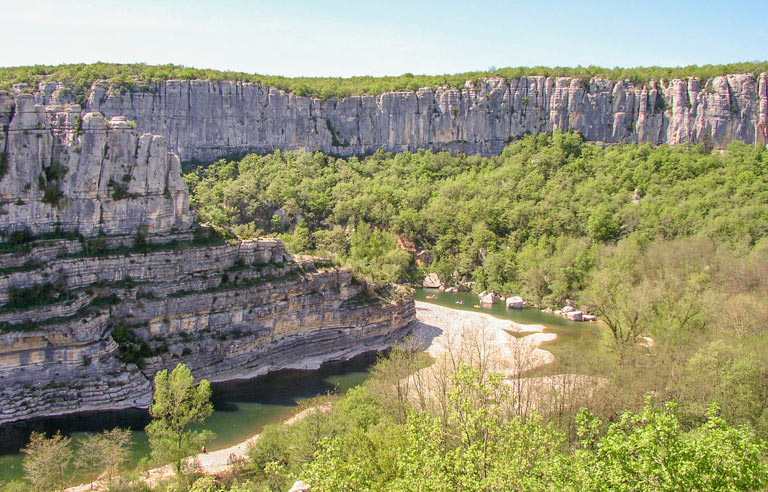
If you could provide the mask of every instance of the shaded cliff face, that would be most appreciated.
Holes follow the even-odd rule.
[[[365,351],[383,349],[405,334],[415,313],[412,299],[408,296],[389,301],[371,297],[345,269],[317,266],[310,260],[296,261],[284,252],[281,242],[274,240],[258,240],[206,246],[182,243],[167,251],[50,260],[32,271],[0,274],[0,281],[21,290],[47,279],[64,283],[67,294],[60,301],[41,306],[0,310],[0,423],[41,416],[88,410],[147,406],[151,399],[153,375],[160,369],[172,369],[179,361],[189,366],[196,377],[217,380],[252,377],[283,368],[317,368],[322,361],[346,359]],[[0,266],[14,257],[0,254]]]
[[[100,114],[91,112],[82,114],[79,105],[41,105],[28,93],[14,98],[0,94],[0,147],[3,171],[0,186],[3,210],[0,214],[0,231],[26,229],[34,235],[59,230],[91,235],[103,231],[109,234],[134,234],[141,226],[150,234],[187,230],[192,222],[187,191],[180,174],[180,164],[177,155],[170,153],[164,137],[150,134],[139,134],[125,118],[115,117],[108,121]]]
[[[529,77],[507,81],[497,78],[484,79],[476,85],[468,83],[463,89],[441,88],[324,100],[294,95],[272,88],[246,83],[207,81],[170,81],[152,85],[150,91],[118,93],[95,83],[85,110],[101,112],[108,117],[123,115],[137,123],[139,129],[163,135],[171,149],[184,159],[212,160],[234,152],[305,148],[343,155],[357,155],[381,149],[397,152],[425,148],[487,154],[499,153],[507,141],[530,132],[576,129],[588,140],[608,143],[643,142],[654,144],[705,143],[720,148],[732,141],[765,143],[761,126],[768,118],[768,82],[764,73],[757,79],[747,74],[736,74],[703,81],[692,79],[634,85],[630,82],[593,79],[589,82],[568,78]],[[39,103],[52,104],[72,99],[65,87],[43,83],[36,96]]]

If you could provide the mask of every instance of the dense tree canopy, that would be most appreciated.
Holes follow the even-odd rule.
[[[521,293],[539,305],[556,305],[582,291],[600,247],[630,236],[643,240],[680,238],[698,235],[729,244],[750,247],[758,243],[768,232],[768,150],[735,143],[725,151],[710,151],[703,146],[679,146],[619,145],[606,148],[586,143],[575,133],[527,136],[506,148],[500,155],[488,158],[423,151],[395,154],[379,151],[366,158],[337,159],[320,153],[278,152],[264,156],[250,155],[239,161],[220,161],[186,175],[200,219],[231,228],[241,236],[295,232],[283,236],[295,249],[325,251],[366,271],[388,269],[385,280],[403,279],[415,271],[403,258],[392,258],[398,240],[413,243],[416,249],[426,249],[433,261],[430,267],[448,281],[454,273],[475,280],[480,287],[508,293]],[[354,246],[363,234],[365,247]]]
[[[594,66],[582,67],[518,67],[494,68],[484,71],[439,75],[414,75],[409,73],[397,76],[374,77],[370,76],[340,77],[287,77],[195,68],[176,65],[117,64],[103,63],[58,65],[54,66],[40,65],[0,68],[0,88],[7,88],[16,83],[36,84],[41,78],[69,83],[80,98],[84,101],[92,83],[99,80],[106,80],[112,85],[123,90],[148,88],[148,83],[174,79],[192,80],[196,79],[252,82],[285,90],[301,95],[327,98],[405,90],[416,90],[420,88],[441,86],[462,87],[467,80],[475,81],[481,78],[494,76],[510,79],[526,76],[569,76],[587,80],[593,76],[613,80],[627,79],[639,84],[651,80],[693,77],[704,79],[727,74],[748,73],[757,74],[768,71],[768,62],[746,62],[723,65],[712,65],[677,67],[665,67],[607,68]]]

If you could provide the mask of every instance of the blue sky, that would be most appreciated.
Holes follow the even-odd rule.
[[[407,72],[427,74],[450,73],[507,66],[532,65],[670,66],[760,60],[768,60],[768,1],[694,1],[497,1],[343,1],[147,0],[36,0],[32,2],[0,0],[3,22],[0,66],[106,61],[119,62],[171,63],[197,67],[294,76],[398,75]]]

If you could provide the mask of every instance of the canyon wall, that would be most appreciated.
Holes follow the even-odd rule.
[[[374,294],[353,278],[349,271],[313,259],[291,257],[278,240],[227,241],[208,228],[195,225],[178,159],[161,136],[138,132],[127,118],[82,111],[76,104],[43,105],[27,94],[14,97],[0,95],[0,120],[3,125],[0,170],[0,232],[5,239],[0,244],[0,423],[78,411],[148,406],[155,372],[185,363],[197,378],[216,380],[252,377],[283,368],[316,368],[324,361],[345,359],[362,352],[384,349],[407,332],[415,312],[412,298],[397,290],[388,295]]]
[[[99,83],[94,84],[84,111],[98,111],[109,118],[121,115],[135,122],[141,130],[163,135],[170,149],[179,154],[182,160],[211,160],[233,153],[272,151],[276,149],[304,149],[342,155],[360,155],[380,149],[397,152],[424,148],[490,155],[500,152],[506,143],[526,134],[576,129],[588,140],[605,143],[644,142],[655,144],[703,143],[722,148],[732,141],[765,143],[765,124],[768,119],[768,80],[765,75],[735,74],[702,81],[695,79],[650,82],[637,85],[629,81],[585,80],[563,77],[528,77],[510,80],[487,78],[459,89],[446,87],[332,99],[309,98],[250,83],[196,80],[190,81],[171,80],[150,85],[147,91],[118,91]],[[39,104],[54,105],[72,101],[72,94],[66,87],[45,81],[34,95]]]
[[[88,410],[147,406],[151,402],[152,378],[159,369],[171,369],[181,362],[190,367],[196,377],[218,380],[249,378],[282,368],[318,368],[322,361],[346,359],[363,352],[384,349],[407,332],[415,313],[411,297],[396,296],[389,302],[371,295],[344,269],[320,265],[309,259],[292,259],[277,240],[254,240],[234,244],[204,245],[177,243],[173,249],[153,252],[56,259],[28,272],[6,272],[0,276],[3,283],[23,290],[44,279],[59,282],[63,289],[55,303],[16,309],[6,304],[0,311],[0,424],[28,418]],[[11,255],[0,255],[0,263]]]
[[[135,233],[141,226],[150,234],[186,230],[192,222],[187,188],[182,179],[179,158],[169,151],[164,137],[147,133],[141,134],[123,117],[114,117],[107,121],[102,114],[91,112],[82,114],[78,104],[40,106],[32,95],[24,94],[14,98],[0,94],[0,159],[0,195],[3,201],[0,216],[0,231],[23,230],[38,234],[60,230],[92,235],[102,231],[112,234]]]

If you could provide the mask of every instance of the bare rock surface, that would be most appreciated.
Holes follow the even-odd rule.
[[[768,119],[768,84],[765,75],[733,74],[708,80],[687,79],[640,82],[534,76],[516,79],[486,78],[460,88],[442,87],[331,99],[306,97],[251,83],[198,80],[173,80],[150,84],[148,90],[127,92],[109,89],[104,83],[94,84],[84,111],[97,111],[109,118],[122,115],[135,122],[140,130],[163,135],[171,151],[178,153],[182,160],[212,160],[235,152],[268,152],[278,149],[304,149],[348,156],[370,153],[378,149],[396,152],[413,151],[420,148],[489,155],[499,153],[506,143],[527,134],[571,129],[579,131],[587,140],[606,143],[639,142],[654,144],[702,143],[721,148],[733,141],[765,143],[765,124]],[[35,97],[46,106],[62,102],[66,88],[51,89],[47,84]]]
[[[83,114],[77,105],[41,105],[29,94],[21,94],[14,98],[0,93],[0,121],[4,130],[0,135],[3,169],[0,179],[0,195],[3,209],[0,215],[0,230],[27,230],[34,235],[61,230],[92,236],[100,232],[107,234],[134,234],[141,226],[150,234],[187,230],[193,221],[187,189],[182,179],[179,157],[169,151],[165,137],[137,131],[127,119],[115,116],[108,120],[100,113],[90,111]]]

